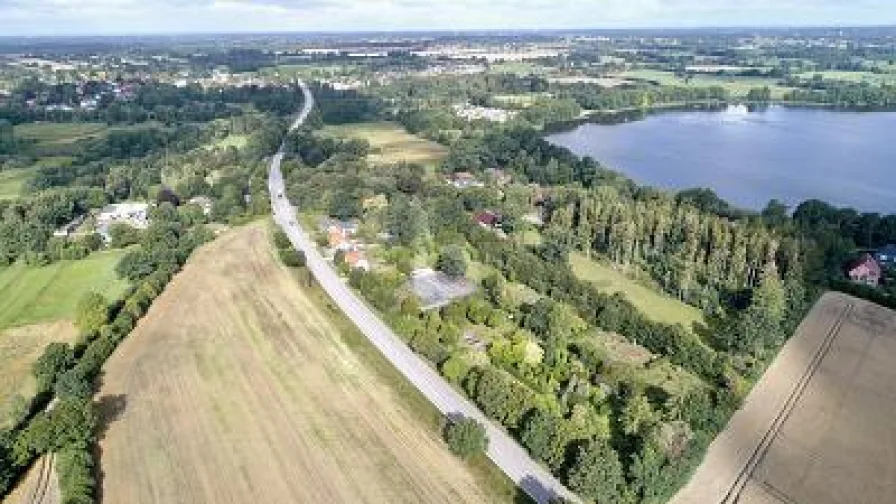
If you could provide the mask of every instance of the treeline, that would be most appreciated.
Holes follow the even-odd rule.
[[[379,98],[353,90],[336,90],[332,86],[315,84],[312,88],[316,106],[309,120],[311,124],[341,124],[370,121],[382,118],[386,106]]]
[[[637,186],[629,179],[600,165],[590,157],[580,159],[564,148],[553,145],[543,139],[540,133],[529,128],[514,128],[506,130],[494,130],[478,136],[461,138],[452,144],[448,156],[442,163],[441,168],[448,173],[464,171],[481,172],[490,168],[500,168],[511,172],[521,181],[553,186],[579,183],[585,187],[608,185],[616,187],[623,191],[634,191]]]
[[[724,88],[718,86],[702,87],[685,87],[667,86],[602,88],[598,86],[581,84],[557,86],[554,94],[559,98],[568,98],[574,100],[584,109],[598,111],[633,109],[648,109],[657,105],[697,102],[723,102],[728,100],[730,96]]]
[[[0,433],[0,495],[5,495],[14,483],[38,457],[52,453],[58,456],[57,470],[63,502],[85,504],[95,502],[96,494],[92,446],[102,419],[91,400],[102,366],[185,262],[194,249],[211,238],[211,233],[201,226],[193,226],[183,220],[173,207],[167,204],[153,210],[153,223],[142,238],[138,248],[128,254],[119,266],[119,274],[130,280],[130,286],[120,300],[115,300],[110,304],[99,294],[88,294],[79,304],[76,315],[80,336],[74,347],[59,343],[49,345],[33,368],[39,392],[30,407],[17,421],[16,427]],[[52,397],[57,400],[49,407]]]
[[[789,268],[798,267],[800,252],[797,241],[773,233],[759,222],[747,220],[735,221],[699,210],[688,203],[660,193],[646,197],[631,197],[605,186],[592,190],[568,191],[551,200],[548,219],[549,223],[548,234],[572,247],[589,253],[593,250],[601,253],[617,264],[645,270],[669,293],[710,313],[718,311],[725,303],[726,296],[758,285],[762,272],[771,267],[785,275]]]
[[[805,82],[801,81],[796,84],[802,85],[804,89],[795,89],[785,94],[784,101],[798,103],[821,104],[843,108],[860,109],[890,109],[896,107],[896,86],[890,85],[874,85],[867,83],[849,83],[840,81],[817,80]]]
[[[82,88],[92,96],[99,93],[100,97],[94,110],[80,109],[80,100],[86,96],[78,92],[78,85],[70,83],[60,84],[49,84],[34,80],[27,80],[15,89],[0,110],[0,120],[6,120],[13,124],[21,124],[39,121],[66,122],[104,122],[110,124],[130,124],[157,121],[170,125],[192,122],[202,122],[242,115],[245,110],[239,105],[252,105],[256,110],[281,116],[293,115],[301,104],[301,94],[293,87],[276,85],[215,88],[204,88],[195,84],[181,87],[165,83],[133,81],[117,83],[135,88],[132,97],[125,99],[116,98],[105,82],[86,82]],[[53,105],[70,106],[73,110],[45,110],[44,107]],[[30,107],[29,102],[36,104]]]

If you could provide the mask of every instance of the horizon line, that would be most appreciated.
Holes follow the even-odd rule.
[[[896,29],[896,22],[882,24],[816,24],[722,25],[666,26],[597,27],[537,28],[530,27],[514,28],[440,28],[436,29],[416,28],[305,30],[285,31],[281,30],[263,31],[159,31],[111,32],[81,33],[76,32],[66,33],[0,34],[0,39],[43,38],[47,39],[74,38],[152,37],[205,36],[286,35],[352,35],[387,34],[452,34],[475,33],[557,33],[594,32],[693,31],[709,30],[730,31],[766,30],[770,31],[791,30],[851,30]]]

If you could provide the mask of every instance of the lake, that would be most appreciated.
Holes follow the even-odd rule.
[[[743,208],[760,209],[773,197],[793,205],[814,197],[834,204],[883,213],[896,213],[896,112],[846,112],[818,109],[800,109],[773,106],[753,113],[740,106],[732,106],[724,111],[695,111],[658,113],[637,121],[613,125],[583,124],[570,131],[551,135],[546,139],[581,156],[590,156],[607,166],[626,174],[638,183],[673,189],[709,187],[730,203]]]

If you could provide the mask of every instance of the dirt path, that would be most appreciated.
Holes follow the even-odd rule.
[[[896,494],[896,431],[892,423],[896,413],[896,368],[891,364],[896,357],[896,313],[842,294],[828,293],[820,300],[750,394],[745,403],[710,447],[705,459],[692,479],[673,500],[672,504],[711,503],[788,504],[890,504]]]
[[[436,434],[370,367],[349,349],[329,316],[273,258],[264,226],[257,224],[228,233],[200,250],[154,305],[147,316],[109,362],[99,397],[111,422],[100,444],[103,500],[109,503],[141,503],[460,502],[495,502],[495,496],[480,486],[466,466],[450,455]]]

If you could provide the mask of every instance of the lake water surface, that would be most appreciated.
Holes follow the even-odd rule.
[[[639,183],[671,189],[708,187],[736,206],[760,210],[772,197],[795,205],[812,197],[866,211],[896,213],[896,112],[867,113],[775,107],[748,113],[744,107],[729,107],[727,111],[697,111],[659,113],[638,121],[613,125],[585,124],[573,130],[548,136],[548,140],[582,156],[590,156],[607,166],[624,173]]]

